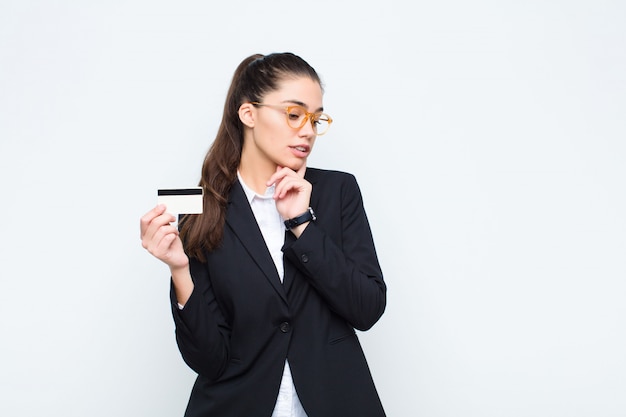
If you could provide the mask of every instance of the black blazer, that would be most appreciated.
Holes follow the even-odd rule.
[[[305,178],[312,183],[311,205],[318,220],[309,224],[298,240],[287,231],[283,248],[285,273],[282,284],[240,183],[234,183],[229,198],[223,242],[220,248],[206,254],[207,263],[191,260],[190,267],[195,288],[183,310],[178,309],[173,289],[171,295],[177,342],[184,361],[198,374],[186,411],[186,417],[270,417],[276,401],[285,362],[288,359],[298,395],[308,417],[379,417],[385,415],[355,331],[370,329],[382,315],[386,304],[386,290],[358,185],[354,177],[346,173],[307,168]]]

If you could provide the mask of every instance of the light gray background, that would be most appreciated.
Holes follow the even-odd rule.
[[[168,304],[167,268],[140,248],[138,219],[155,204],[157,187],[196,185],[202,159],[215,133],[228,83],[237,64],[249,53],[297,52],[316,68],[326,84],[325,108],[337,120],[328,135],[319,139],[309,165],[353,172],[359,180],[389,290],[387,311],[375,328],[359,335],[389,416],[457,417],[546,416],[626,416],[626,7],[624,1],[317,1],[49,1],[0,0],[0,266],[0,416],[182,416],[194,377],[177,352]]]

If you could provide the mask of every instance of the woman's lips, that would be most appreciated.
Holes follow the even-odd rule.
[[[308,155],[310,151],[310,147],[306,145],[296,145],[298,146],[294,146],[290,147],[290,148],[295,156],[300,157],[302,158],[307,156]]]

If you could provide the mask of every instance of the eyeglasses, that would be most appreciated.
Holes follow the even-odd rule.
[[[328,115],[324,113],[309,113],[304,107],[297,105],[284,107],[280,105],[275,105],[256,102],[252,102],[250,103],[256,106],[264,106],[279,110],[283,110],[285,113],[286,119],[288,126],[294,129],[301,129],[309,119],[314,130],[318,136],[325,134],[333,121],[333,119]]]

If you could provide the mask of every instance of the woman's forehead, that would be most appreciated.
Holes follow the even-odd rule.
[[[291,102],[295,104],[303,103],[310,108],[317,108],[322,107],[322,102],[323,94],[320,84],[316,81],[308,77],[299,77],[295,78],[286,78],[279,82],[277,89],[267,94],[265,99],[272,99],[279,103],[286,102]]]

